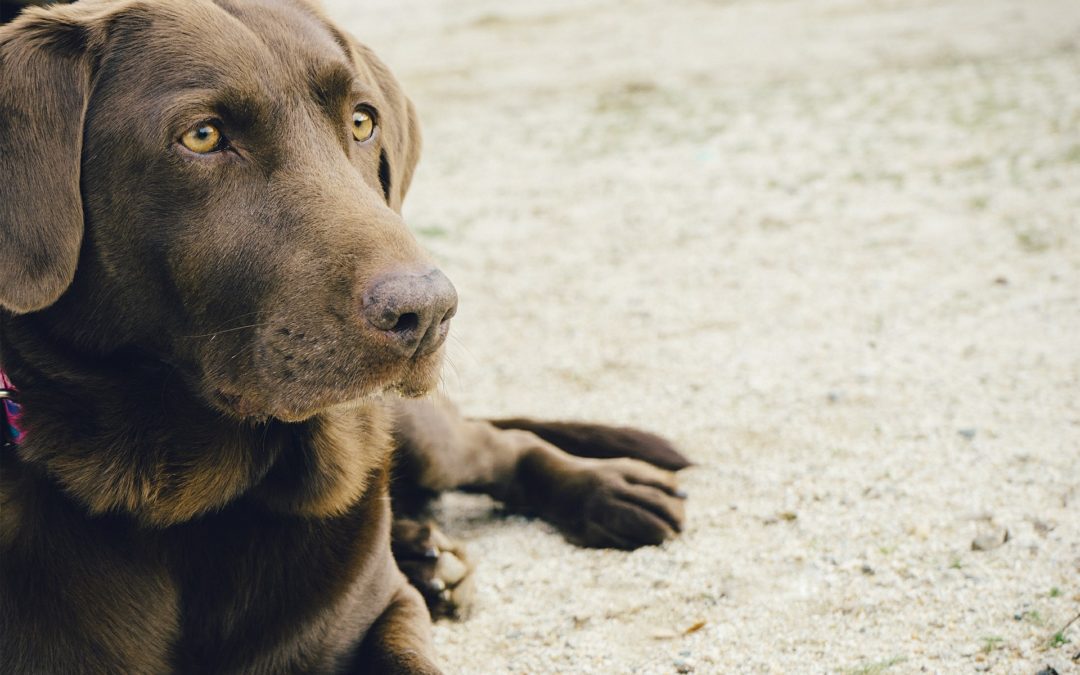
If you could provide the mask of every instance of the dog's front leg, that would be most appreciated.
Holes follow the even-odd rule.
[[[632,456],[654,457],[657,442],[664,444],[669,469],[689,463],[664,441],[650,434],[595,425],[574,425],[575,437],[590,439],[579,443],[574,456],[540,437],[545,423],[532,423],[537,431],[498,427],[489,421],[463,419],[447,399],[437,398],[403,401],[398,405],[396,431],[399,453],[400,476],[395,489],[395,508],[410,492],[467,489],[486,493],[504,502],[509,508],[535,514],[558,526],[572,540],[583,545],[629,549],[662,542],[679,532],[684,517],[683,498],[673,472]],[[627,438],[642,438],[638,445]]]
[[[400,587],[390,604],[366,634],[355,664],[349,672],[377,675],[440,675],[443,671],[434,663],[430,632],[431,623],[427,608],[419,592],[402,578]]]

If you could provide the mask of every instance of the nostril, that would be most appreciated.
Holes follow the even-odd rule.
[[[418,313],[405,313],[400,316],[390,330],[396,333],[404,333],[414,330],[418,327],[420,320]]]
[[[407,270],[389,272],[374,279],[362,294],[360,306],[361,313],[370,325],[391,340],[401,354],[406,356],[427,355],[439,347],[447,335],[450,320],[457,311],[457,294],[449,280],[437,269],[429,269],[420,274]]]
[[[447,310],[442,317],[439,322],[440,326],[449,322],[452,317],[456,314],[456,305]]]

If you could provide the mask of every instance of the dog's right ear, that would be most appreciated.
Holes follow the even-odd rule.
[[[413,174],[420,157],[421,139],[418,117],[414,107],[389,69],[368,47],[348,36],[355,67],[382,92],[382,103],[388,107],[380,110],[381,145],[379,177],[389,206],[400,214],[403,200],[411,182]]]
[[[83,211],[80,190],[80,168],[84,118],[89,98],[93,53],[98,52],[102,38],[100,10],[91,13],[74,7],[59,7],[52,10],[28,9],[13,22],[0,28],[0,306],[16,313],[32,312],[52,304],[70,286],[78,260],[83,231]]]

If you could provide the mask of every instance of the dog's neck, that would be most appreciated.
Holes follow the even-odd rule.
[[[3,367],[18,389],[25,437],[13,451],[20,463],[38,468],[91,514],[119,513],[131,515],[146,526],[163,527],[201,517],[240,499],[261,501],[267,508],[298,515],[327,516],[341,514],[367,490],[372,477],[388,464],[392,446],[390,418],[379,399],[338,406],[302,423],[236,420],[213,409],[189,388],[173,367],[134,351],[110,357],[78,354],[35,331],[31,317],[6,317],[0,333],[3,344]]]

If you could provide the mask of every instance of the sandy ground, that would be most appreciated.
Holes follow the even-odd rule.
[[[477,615],[465,623],[440,623],[434,634],[447,671],[460,673],[993,672],[1080,671],[1080,621],[1061,629],[1080,612],[1080,3],[1075,0],[555,0],[417,0],[356,3],[338,0],[328,9],[390,62],[418,106],[426,132],[425,156],[406,207],[409,222],[458,286],[462,301],[444,387],[472,414],[583,418],[641,425],[669,435],[701,465],[683,474],[691,496],[686,534],[664,547],[628,553],[574,549],[544,523],[493,514],[485,498],[445,497],[442,520],[479,560]],[[990,550],[972,550],[972,540],[988,534]]]

